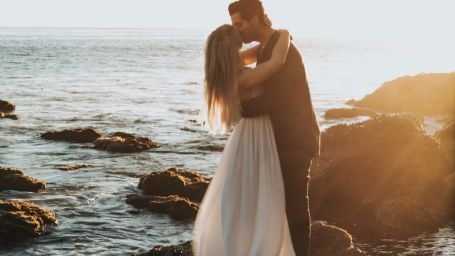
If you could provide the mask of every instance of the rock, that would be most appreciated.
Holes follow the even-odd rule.
[[[211,179],[206,176],[198,173],[189,169],[183,170],[175,168],[170,168],[164,171],[153,172],[140,178],[138,188],[144,191],[145,194],[150,195],[161,195],[159,196],[177,195],[191,199],[193,201],[200,202],[202,199]]]
[[[351,118],[359,116],[372,116],[376,114],[377,113],[371,110],[356,108],[332,108],[334,109],[330,109],[325,112],[324,117],[326,119],[334,119],[347,118]]]
[[[202,146],[197,146],[196,149],[204,151],[217,152],[222,152],[224,150],[224,146],[222,145],[200,145]]]
[[[396,230],[396,232],[407,234],[411,237],[414,233],[414,230],[429,230],[434,229],[434,223],[438,223],[435,215],[423,207],[422,207],[408,198],[399,198],[395,199],[385,200],[378,205],[375,214],[375,218],[380,222],[384,229],[392,230]],[[408,223],[410,220],[412,223]]]
[[[94,167],[92,165],[86,164],[82,164],[80,165],[65,165],[58,168],[60,170],[67,171],[72,170],[76,170],[82,168]]]
[[[9,190],[24,191],[35,192],[46,189],[45,188],[46,183],[37,179],[27,176],[23,172],[19,170],[7,168],[0,167],[0,191]]]
[[[455,105],[454,101],[455,89],[455,72],[451,73],[439,73],[421,74],[414,76],[405,76],[385,83],[377,90],[358,101],[352,99],[346,103],[356,106],[368,108],[383,112],[416,112],[421,114],[434,116],[439,115],[455,116]]]
[[[7,114],[0,112],[0,119],[6,119],[4,118],[15,120],[19,120],[20,118],[20,116],[16,114]]]
[[[50,131],[42,134],[41,137],[42,138],[50,140],[66,141],[69,142],[84,143],[93,142],[100,137],[101,137],[101,135],[91,128],[76,128],[78,129],[74,129],[59,131]]]
[[[164,213],[168,214],[175,219],[195,219],[201,201],[210,182],[210,178],[191,170],[182,170],[174,168],[170,168],[164,171],[154,172],[141,177],[138,186],[146,195],[129,195],[126,202],[137,208],[146,208],[153,212]]]
[[[4,245],[22,241],[27,238],[35,238],[46,233],[46,225],[51,224],[59,224],[55,217],[55,212],[41,208],[36,204],[28,202],[5,200],[0,200],[0,245]]]
[[[160,245],[153,247],[149,252],[132,254],[132,256],[193,256],[191,241],[188,241],[184,243],[179,245],[164,246]]]
[[[10,102],[2,100],[0,100],[0,112],[9,113],[14,111],[15,109],[15,105],[10,103]]]
[[[104,150],[112,152],[124,153],[128,153],[139,152],[153,148],[160,147],[157,143],[148,138],[144,137],[138,137],[134,135],[122,132],[117,132],[110,136],[102,137],[98,138],[94,143],[95,144],[95,148]]]
[[[343,256],[365,256],[366,254],[353,245],[351,235],[345,231],[335,226],[327,225],[320,222],[316,222],[312,224],[312,236],[310,242],[310,256],[326,256],[330,255]],[[143,253],[131,254],[134,256],[193,256],[192,247],[192,241],[188,241],[182,244],[166,246],[159,245],[154,247],[150,251]]]
[[[312,215],[316,218],[326,220],[348,230],[357,236],[374,237],[406,237],[426,231],[434,230],[454,216],[453,211],[454,194],[445,180],[454,171],[451,167],[446,154],[440,149],[438,141],[425,133],[422,122],[413,116],[401,114],[397,115],[377,115],[366,121],[349,125],[343,124],[330,127],[321,134],[321,156],[312,163],[310,187],[310,206]],[[407,202],[401,207],[386,208],[392,205],[398,205],[397,202]],[[397,220],[403,220],[400,226]],[[413,213],[417,215],[407,215]]]
[[[362,256],[367,255],[358,248],[354,246],[351,235],[347,231],[335,226],[331,225],[327,225],[319,221],[317,221],[311,224],[310,256],[325,256],[329,255],[346,256]]]
[[[451,163],[452,163],[452,167],[455,171],[455,158],[454,160],[455,154],[455,122],[453,122],[453,123],[449,125],[441,130],[435,133],[434,137],[438,139],[442,148],[447,154]]]
[[[166,196],[155,196],[133,195],[129,195],[127,198],[126,203],[130,204],[137,208],[146,208],[152,212],[163,213],[169,214],[172,218],[179,220],[189,219],[193,219],[196,217],[199,206],[197,203],[191,202],[188,198],[182,197],[176,195]]]

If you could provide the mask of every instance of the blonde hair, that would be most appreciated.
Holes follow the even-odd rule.
[[[242,45],[241,38],[231,25],[222,25],[213,31],[209,36],[206,43],[205,52],[205,98],[207,121],[206,126],[212,131],[222,128],[222,132],[229,131],[232,126],[240,119],[240,100],[238,94],[238,87],[237,82],[239,73],[243,67],[243,63],[239,51]]]

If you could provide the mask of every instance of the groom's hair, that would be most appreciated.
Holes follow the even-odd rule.
[[[265,12],[261,1],[259,0],[238,0],[236,1],[231,3],[228,8],[229,10],[229,14],[231,15],[237,12],[239,13],[241,18],[245,20],[251,21],[251,19],[256,15],[259,19],[260,23],[266,26],[271,27],[272,23],[268,16]]]

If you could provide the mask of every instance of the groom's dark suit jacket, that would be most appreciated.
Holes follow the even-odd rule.
[[[320,129],[312,103],[304,66],[301,55],[292,41],[289,50],[285,64],[281,70],[264,83],[265,92],[258,97],[242,102],[242,116],[247,117],[251,117],[263,114],[269,114],[274,130],[278,153],[290,151],[300,151],[304,153],[304,157],[312,158],[319,155],[320,151]],[[274,45],[277,43],[280,34],[277,30],[272,35],[268,43],[265,48],[260,48],[257,55],[257,65],[270,59]]]

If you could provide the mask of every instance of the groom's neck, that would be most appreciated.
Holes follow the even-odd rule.
[[[259,28],[258,35],[258,41],[264,48],[268,42],[269,39],[274,32],[274,29],[270,27],[266,26],[263,26]]]

